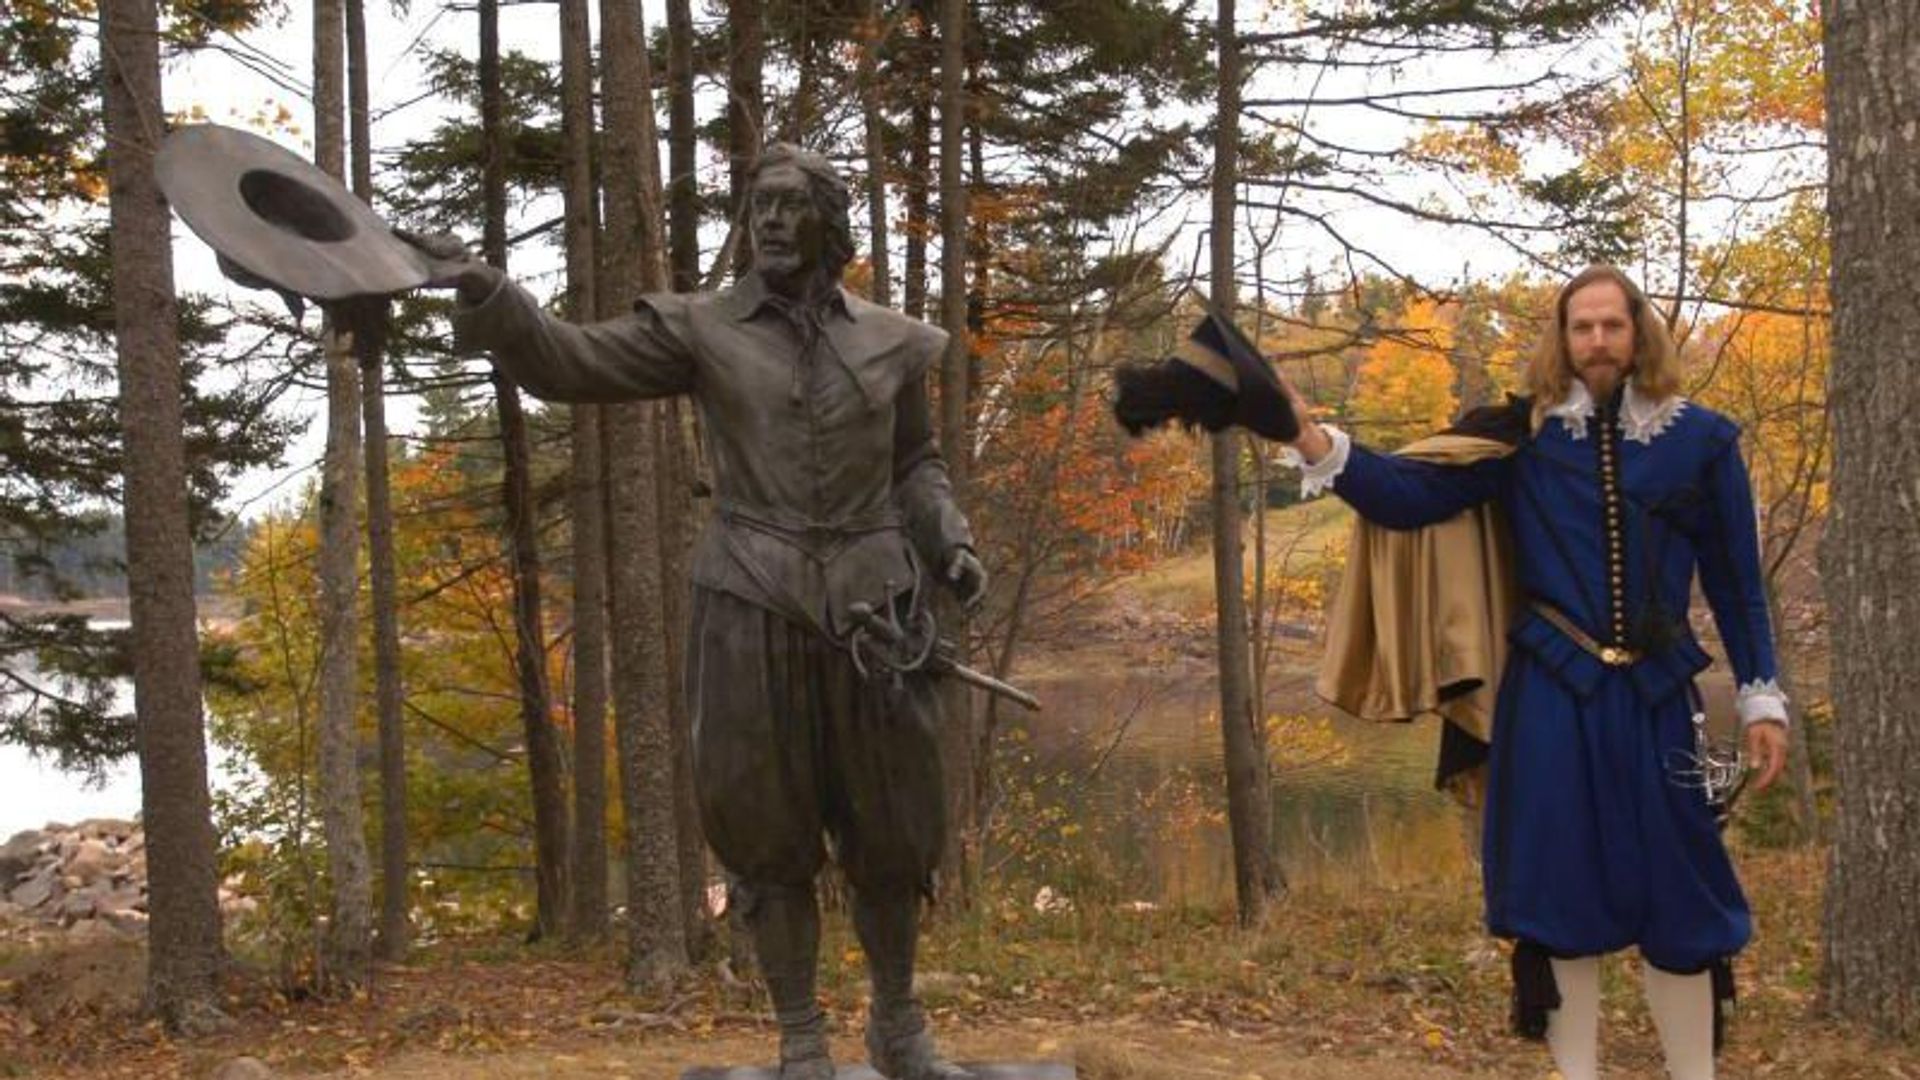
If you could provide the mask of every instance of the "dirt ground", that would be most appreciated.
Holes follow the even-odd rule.
[[[1421,1080],[1448,1080],[1475,1075],[1549,1076],[1543,1062],[1542,1069],[1493,1074],[1460,1072],[1443,1064],[1369,1056],[1359,1058],[1307,1055],[1265,1041],[1140,1024],[1094,1025],[1063,1030],[1051,1022],[959,1031],[948,1041],[958,1059],[1000,1061],[1072,1061],[1081,1080]],[[519,1080],[553,1077],[671,1080],[689,1066],[763,1062],[768,1057],[770,1033],[717,1038],[691,1039],[675,1036],[599,1045],[590,1043],[471,1059],[453,1059],[437,1054],[404,1055],[371,1071],[344,1070],[323,1075],[340,1080],[374,1077],[389,1080]],[[857,1037],[842,1038],[850,1054],[857,1048]]]

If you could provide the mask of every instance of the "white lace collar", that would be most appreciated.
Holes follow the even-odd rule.
[[[1686,406],[1686,399],[1678,394],[1652,400],[1642,395],[1631,381],[1625,389],[1621,420],[1622,434],[1625,439],[1647,445],[1671,426]],[[1596,410],[1596,405],[1586,385],[1577,378],[1570,382],[1567,398],[1548,408],[1546,415],[1560,419],[1570,438],[1580,440],[1586,437],[1588,420]]]

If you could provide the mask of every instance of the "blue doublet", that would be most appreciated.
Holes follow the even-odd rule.
[[[1696,569],[1740,687],[1772,689],[1776,672],[1761,576],[1754,505],[1733,422],[1707,408],[1675,399],[1622,418],[1619,396],[1608,405],[1551,417],[1511,455],[1461,466],[1409,460],[1353,447],[1332,488],[1371,522],[1400,530],[1434,524],[1487,499],[1501,503],[1513,535],[1517,577],[1529,605],[1516,616],[1496,704],[1485,815],[1483,865],[1487,923],[1495,935],[1532,942],[1559,956],[1597,954],[1636,944],[1652,965],[1675,972],[1695,972],[1742,949],[1752,931],[1749,911],[1702,790],[1676,776],[1694,747],[1690,682],[1710,661],[1686,623],[1690,592]]]

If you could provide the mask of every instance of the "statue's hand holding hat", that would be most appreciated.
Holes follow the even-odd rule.
[[[394,236],[415,248],[426,257],[432,275],[421,285],[428,288],[457,288],[462,301],[472,304],[483,302],[491,295],[505,275],[502,271],[476,258],[467,244],[456,235],[448,232],[422,234],[396,227],[391,230]]]

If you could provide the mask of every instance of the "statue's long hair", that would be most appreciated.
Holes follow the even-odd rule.
[[[763,170],[779,165],[789,165],[799,170],[807,179],[808,188],[826,231],[826,249],[823,253],[825,267],[832,281],[839,282],[845,267],[856,252],[850,221],[850,195],[847,185],[829,160],[821,154],[803,149],[793,144],[781,142],[767,146],[754,161],[747,174],[749,190]]]
[[[1600,282],[1612,282],[1626,295],[1634,333],[1633,365],[1629,378],[1639,394],[1655,401],[1678,393],[1681,385],[1680,356],[1663,318],[1637,284],[1615,266],[1598,264],[1586,268],[1567,282],[1556,295],[1551,319],[1530,355],[1525,375],[1526,389],[1532,400],[1532,427],[1538,431],[1549,408],[1565,400],[1576,376],[1567,344],[1567,313],[1570,296],[1584,287]]]

